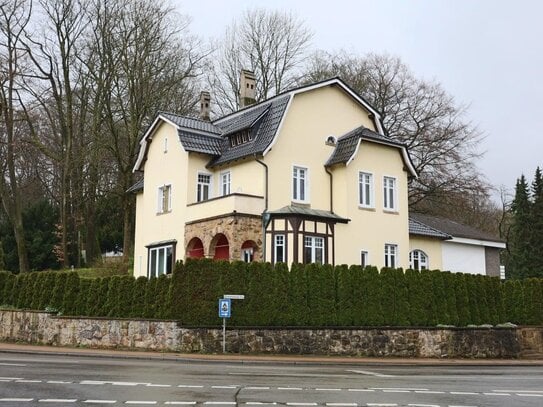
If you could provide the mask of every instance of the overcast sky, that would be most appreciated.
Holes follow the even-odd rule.
[[[400,57],[418,77],[438,81],[460,103],[469,105],[469,118],[483,133],[486,137],[479,148],[486,153],[477,165],[490,182],[497,187],[504,186],[512,192],[517,178],[523,173],[531,180],[537,166],[543,166],[543,1],[463,0],[338,0],[330,1],[308,0],[171,0],[180,13],[192,16],[191,32],[204,39],[220,37],[226,26],[247,8],[256,7],[292,11],[305,21],[314,34],[312,48],[330,51],[344,49],[354,54],[362,55],[369,52],[393,54]]]

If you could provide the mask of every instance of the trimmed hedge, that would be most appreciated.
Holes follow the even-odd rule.
[[[144,277],[116,276],[93,279],[82,278],[75,272],[36,272],[17,275],[0,271],[0,305],[6,307],[56,310],[68,315],[134,318],[173,319],[185,325],[200,326],[215,326],[220,324],[217,307],[218,299],[225,294],[245,294],[245,301],[233,300],[232,318],[227,323],[232,326],[434,326],[438,324],[462,326],[510,322],[525,325],[539,325],[543,323],[543,279],[510,280],[502,282],[497,278],[445,272],[386,269],[379,270],[374,267],[293,264],[290,270],[284,263],[274,267],[267,263],[217,262],[207,259],[178,263],[172,275],[149,279]]]

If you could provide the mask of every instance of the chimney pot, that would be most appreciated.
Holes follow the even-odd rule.
[[[199,117],[203,120],[210,121],[210,98],[211,100],[210,93],[207,91],[202,91],[200,95],[200,112]]]
[[[243,108],[252,104],[256,103],[256,78],[253,71],[246,70],[242,69],[240,76],[240,90],[239,94],[240,100],[240,108]]]

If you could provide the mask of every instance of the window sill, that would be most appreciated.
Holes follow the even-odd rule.
[[[395,215],[399,215],[399,211],[396,209],[383,209],[383,213],[385,213]]]
[[[292,199],[291,202],[293,204],[295,204],[307,206],[309,207],[310,205],[310,201],[308,200],[298,200]]]
[[[173,211],[170,210],[162,212],[157,212],[156,215],[159,216],[168,214],[172,212]]]
[[[358,209],[372,212],[375,212],[375,207],[368,206],[358,205]]]

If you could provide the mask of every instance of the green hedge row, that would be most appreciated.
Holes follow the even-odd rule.
[[[225,294],[245,294],[245,300],[233,300],[232,317],[227,324],[237,326],[434,326],[439,324],[461,326],[510,322],[525,325],[539,325],[543,323],[543,279],[501,281],[490,277],[434,271],[383,269],[379,272],[376,267],[314,265],[293,265],[290,270],[283,263],[274,267],[267,263],[215,262],[208,260],[191,260],[177,265],[171,277],[163,276],[151,279],[115,276],[95,279],[85,279],[72,272],[40,272],[15,275],[0,271],[0,305],[39,310],[47,309],[60,311],[65,315],[174,319],[186,325],[204,326],[220,324],[217,307],[218,300]]]

